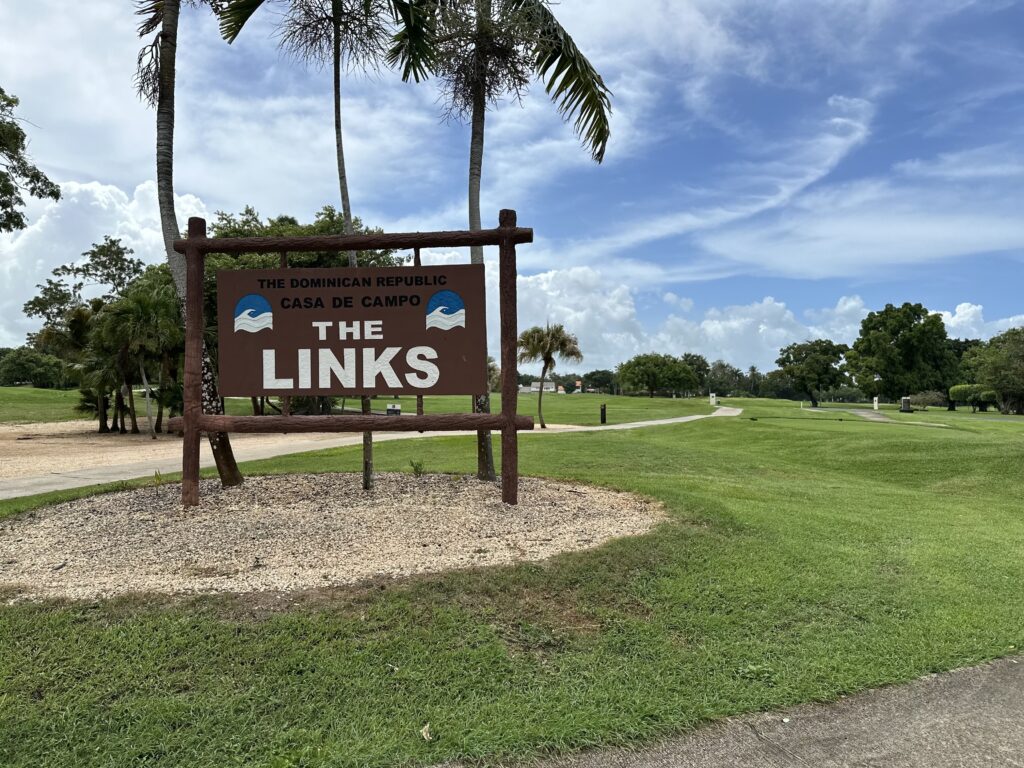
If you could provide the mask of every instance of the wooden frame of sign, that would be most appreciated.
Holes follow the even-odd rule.
[[[533,229],[517,227],[516,211],[501,210],[496,230],[292,237],[206,238],[206,220],[190,217],[187,238],[174,241],[174,250],[185,255],[187,268],[185,313],[184,416],[170,420],[169,429],[183,432],[182,505],[193,506],[199,503],[200,445],[202,432],[284,433],[321,432],[501,430],[502,500],[510,505],[518,502],[518,430],[533,430],[533,418],[518,416],[516,244],[533,242]],[[501,414],[473,413],[384,417],[369,415],[272,416],[233,416],[205,414],[202,409],[203,282],[206,253],[273,253],[386,249],[415,249],[471,246],[499,245],[499,281],[501,369]]]

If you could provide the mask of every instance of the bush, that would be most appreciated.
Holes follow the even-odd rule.
[[[14,386],[26,384],[41,388],[55,388],[64,384],[64,367],[59,359],[51,355],[41,353],[29,347],[21,347],[8,352],[0,362],[0,386]]]
[[[912,406],[925,409],[929,406],[939,407],[947,404],[946,396],[942,392],[936,391],[925,391],[910,395],[910,401]]]
[[[984,412],[991,406],[996,405],[999,401],[998,395],[995,391],[987,389],[978,384],[962,384],[950,387],[950,399],[957,403],[961,403],[971,406],[972,411],[980,410]]]

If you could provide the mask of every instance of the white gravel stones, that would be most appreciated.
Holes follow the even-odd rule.
[[[170,593],[286,591],[357,582],[378,576],[396,576],[548,558],[556,553],[591,548],[613,538],[644,533],[665,517],[659,504],[630,494],[570,483],[522,477],[518,507],[502,505],[499,486],[467,477],[443,475],[416,476],[381,473],[372,492],[363,492],[355,474],[289,475],[248,478],[241,488],[222,489],[217,481],[202,481],[200,507],[186,510],[179,505],[180,485],[172,484],[98,496],[47,507],[0,522],[0,590],[15,599],[56,598],[89,599],[138,592]]]

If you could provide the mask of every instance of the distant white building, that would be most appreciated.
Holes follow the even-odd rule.
[[[544,381],[544,392],[557,392],[557,386],[554,382],[548,381]],[[530,388],[530,392],[535,393],[540,393],[540,381],[531,382]]]

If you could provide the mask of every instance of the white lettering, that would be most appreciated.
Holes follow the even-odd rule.
[[[285,379],[276,377],[276,354],[275,350],[263,350],[263,387],[266,389],[290,389],[294,388],[294,381],[290,378]]]
[[[313,321],[312,325],[318,329],[318,339],[321,341],[326,341],[327,337],[327,329],[334,324],[332,321]]]
[[[437,359],[438,355],[434,349],[426,346],[417,346],[409,349],[406,355],[407,365],[415,371],[419,371],[422,375],[407,373],[405,377],[410,386],[418,388],[429,388],[437,384],[439,377],[439,369],[435,364],[428,361]]]
[[[346,389],[354,389],[356,385],[355,362],[355,348],[347,348],[342,350],[344,363],[341,363],[330,349],[320,348],[318,352],[318,383],[320,389],[330,389],[332,374],[336,376],[341,386]]]
[[[363,387],[368,389],[375,388],[377,376],[382,374],[388,387],[397,388],[401,387],[401,382],[391,366],[390,361],[401,351],[401,347],[386,347],[378,358],[373,348],[363,348]]]
[[[382,321],[378,320],[376,321],[368,321],[364,322],[364,339],[369,340],[383,340],[382,327]]]
[[[311,349],[298,349],[298,356],[299,389],[310,389],[312,385],[311,382]]]
[[[360,340],[360,329],[361,325],[359,321],[349,323],[342,321],[338,321],[339,339],[344,341],[350,337],[355,340]]]

